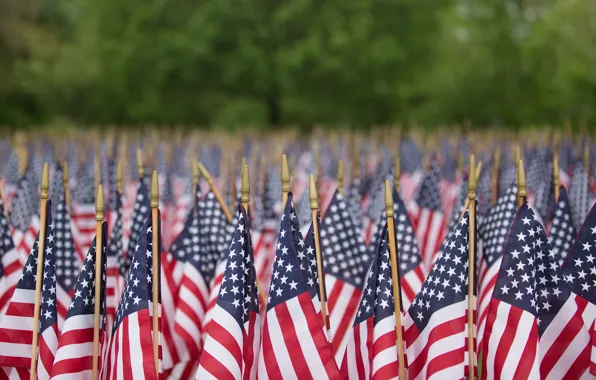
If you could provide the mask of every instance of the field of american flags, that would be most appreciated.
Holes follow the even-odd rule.
[[[227,150],[224,139],[202,141],[197,133],[182,141],[114,134],[97,140],[92,154],[83,161],[80,154],[60,155],[56,152],[77,151],[77,138],[57,142],[38,135],[11,145],[7,160],[21,176],[1,178],[0,216],[0,376],[27,376],[33,364],[38,378],[196,378],[258,379],[296,377],[368,379],[398,377],[400,347],[404,347],[404,369],[410,379],[440,376],[499,378],[510,377],[547,378],[596,376],[593,345],[596,308],[592,290],[596,252],[593,204],[596,194],[592,145],[556,137],[547,142],[497,141],[474,148],[470,138],[421,141],[419,136],[387,133],[384,141],[346,131],[338,140],[316,135],[323,150],[280,133],[266,138],[243,136],[244,145]],[[40,233],[42,172],[33,162],[48,159],[48,202],[44,266],[38,267],[36,236]],[[102,266],[96,264],[94,238],[99,224],[103,235]],[[469,196],[476,195],[475,231],[469,231]],[[473,154],[481,163],[470,177],[468,168]],[[403,321],[403,337],[395,333],[397,313]],[[390,184],[391,205],[384,204],[386,179]],[[61,147],[43,153],[32,148],[55,144]],[[387,231],[388,209],[395,223],[394,231]],[[468,270],[471,266],[477,275],[469,289]],[[395,259],[389,254],[389,240],[395,241]],[[455,149],[462,151],[463,162],[450,153]],[[107,189],[100,202],[96,195],[99,187]],[[107,205],[100,221],[98,204]],[[10,203],[3,202],[7,191],[13,192]],[[153,232],[153,218],[158,215],[158,229]],[[157,237],[159,250],[153,250],[153,237]],[[467,237],[477,236],[473,249]],[[37,268],[43,283],[37,287]],[[316,233],[312,218],[318,214]],[[398,279],[394,288],[393,267]]]

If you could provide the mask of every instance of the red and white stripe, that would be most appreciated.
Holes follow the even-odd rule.
[[[401,297],[404,312],[407,312],[408,309],[418,293],[421,289],[425,278],[426,277],[423,263],[420,263],[417,267],[413,269],[401,277],[401,289],[402,299]]]
[[[73,240],[75,241],[76,251],[81,263],[83,262],[86,254],[95,236],[96,229],[95,210],[95,206],[93,203],[89,204],[81,204],[74,202],[72,209],[72,218],[71,216],[73,231]]]
[[[433,314],[428,322],[425,329],[419,331],[410,314],[406,314],[404,321],[404,337],[408,366],[408,379],[459,379],[464,378],[465,368],[467,364],[467,301],[462,301],[450,305]]]
[[[125,187],[125,192],[122,201],[123,240],[123,247],[127,248],[130,237],[132,225],[133,211],[136,198],[138,185],[138,181],[133,181],[128,183]]]
[[[594,319],[596,312],[596,306],[571,292],[570,296],[546,329],[540,338],[539,348],[540,356],[540,371],[542,379],[563,379],[580,378],[589,372],[591,351],[591,340],[589,326],[584,326],[584,320]]]
[[[152,334],[148,334],[152,329],[152,321],[148,309],[143,309],[124,318],[111,339],[107,369],[107,379],[129,380],[130,379],[158,379],[154,362]]]
[[[88,379],[92,377],[93,345],[94,314],[84,314],[72,316],[66,320],[58,344],[53,366],[51,372],[51,378],[58,380],[67,380],[75,377],[81,379]],[[101,354],[105,337],[104,333],[100,330],[100,347],[99,351]]]
[[[13,241],[19,255],[19,259],[21,263],[21,268],[25,265],[29,255],[34,244],[39,230],[40,224],[39,216],[33,215],[31,219],[30,223],[26,231],[21,231],[15,228],[11,228],[11,232],[13,239]]]
[[[329,343],[319,320],[309,293],[305,292],[276,306],[266,313],[263,325],[261,348],[258,371],[260,379],[300,379],[305,378],[328,379],[337,379],[341,378]]]
[[[11,184],[7,182],[4,178],[0,179],[0,186],[2,191],[3,197],[3,201],[6,214],[10,210],[11,210],[12,203],[15,197],[16,193],[17,187],[15,184]]]
[[[324,178],[320,186],[319,192],[319,196],[321,201],[320,209],[323,216],[326,211],[333,198],[334,193],[337,187],[337,180],[329,178]]]
[[[40,335],[38,345],[37,379],[50,379],[50,373],[52,369],[58,344],[58,339],[60,334],[58,329],[58,325],[55,323],[44,330],[42,334]]]
[[[354,286],[341,280],[326,272],[325,277],[325,283],[327,291],[327,306],[329,315],[330,333],[330,337],[336,362],[339,364],[342,360],[358,308],[362,291]]]
[[[179,288],[182,276],[182,271],[184,267],[184,263],[180,263],[167,254],[161,254],[161,296],[162,318],[162,339],[163,369],[167,370],[172,368],[181,361],[181,357],[186,351],[186,347],[185,343],[175,332],[175,321],[176,307],[179,297]]]
[[[421,168],[411,173],[402,173],[400,179],[400,194],[405,204],[407,204],[414,200],[415,195],[420,183],[424,177],[424,172]]]
[[[0,319],[5,311],[21,276],[22,270],[22,265],[20,261],[20,257],[15,247],[9,251],[2,254],[2,263],[4,270],[4,276],[0,280]]]
[[[215,274],[210,286],[209,296],[207,306],[202,324],[203,329],[202,331],[203,337],[202,342],[206,337],[205,335],[209,328],[209,324],[212,318],[213,314],[213,310],[216,304],[219,293],[220,288],[223,280],[225,269],[227,264],[227,260],[223,260],[218,263],[215,269]]]
[[[479,344],[479,348],[483,346],[484,333],[491,299],[498,277],[498,275],[501,265],[502,258],[495,261],[489,268],[486,262],[482,257],[479,261],[478,276],[478,281],[479,285],[478,289],[479,295],[477,299],[478,320],[477,325],[477,336]],[[480,252],[482,252],[482,242],[479,242]]]
[[[590,373],[592,376],[596,376],[596,320],[594,320],[591,325],[589,329],[590,335],[590,344],[591,348],[590,361]]]
[[[408,212],[414,228],[417,241],[424,265],[428,270],[432,269],[433,258],[440,248],[441,243],[444,237],[446,230],[444,215],[442,211],[434,211],[425,208],[421,209],[416,202],[409,202]]]
[[[107,256],[106,279],[106,331],[111,332],[115,320],[115,316],[119,301],[125,285],[125,279],[119,274],[118,258],[114,256]]]
[[[24,368],[30,368],[32,351],[33,325],[35,290],[17,288],[14,292],[5,314],[0,322],[0,366]]]
[[[180,288],[179,295],[175,317],[175,325],[174,330],[176,334],[182,338],[188,348],[180,358],[184,362],[200,356],[202,342],[203,322],[210,294],[208,284],[206,284],[203,277],[192,263],[188,262],[185,265],[184,274]]]
[[[483,362],[482,379],[540,379],[538,347],[539,343],[537,322],[535,316],[522,309],[496,299],[492,298],[490,303],[483,348]]]
[[[440,179],[439,186],[441,198],[441,202],[443,206],[442,210],[444,215],[450,218],[452,214],[456,202],[459,194],[461,180],[457,180],[453,182],[444,179]]]
[[[260,340],[260,319],[258,313],[249,312],[249,320],[242,328],[234,318],[224,309],[217,305],[213,308],[213,318],[208,330],[204,348],[196,375],[196,379],[239,380],[255,380],[257,373],[257,361],[259,357]]]
[[[389,316],[378,322],[375,327],[373,316],[353,327],[351,336],[348,342],[344,357],[342,363],[342,373],[350,380],[387,379],[397,379],[399,368],[396,341],[395,320],[393,316]]]
[[[71,292],[67,292],[59,283],[56,283],[56,303],[57,317],[59,329],[61,331],[67,316],[70,303],[72,296],[74,293],[74,287]]]

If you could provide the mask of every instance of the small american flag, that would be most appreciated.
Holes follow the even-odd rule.
[[[324,217],[320,228],[321,251],[323,255],[325,274],[325,286],[328,291],[328,307],[330,327],[330,336],[336,360],[339,364],[343,356],[350,330],[356,314],[371,256],[363,242],[361,234],[349,214],[349,208],[342,195],[336,192],[333,197],[327,212]]]
[[[517,213],[509,233],[495,287],[488,308],[488,315],[483,343],[483,364],[482,379],[514,378],[533,379],[540,379],[539,330],[540,321],[539,309],[544,307],[538,293],[536,270],[538,261],[542,255],[549,255],[547,240],[543,231],[544,239],[539,245],[535,230],[540,224],[528,204],[524,203]]]
[[[78,180],[73,192],[72,203],[72,218],[78,252],[82,262],[84,258],[83,256],[90,246],[96,231],[95,208],[95,189],[94,158],[91,154],[86,161],[79,168],[77,175]]]
[[[126,277],[127,272],[131,264],[131,260],[136,248],[137,242],[143,231],[144,222],[151,214],[149,191],[146,182],[146,178],[141,178],[138,183],[137,193],[132,213],[132,223],[128,248],[125,256],[124,254],[119,257],[120,262],[119,265],[122,277]]]
[[[92,379],[94,316],[95,302],[100,302],[100,320],[99,355],[104,351],[106,342],[105,317],[106,295],[105,291],[106,277],[106,267],[105,244],[103,248],[102,263],[101,297],[99,301],[95,299],[96,248],[96,243],[94,238],[87,254],[81,271],[73,287],[74,293],[68,309],[68,313],[58,343],[58,347],[51,372],[52,379],[64,379],[69,378]],[[103,242],[107,242],[107,224],[105,221],[102,226]],[[100,367],[103,361],[99,360]],[[99,367],[100,373],[103,368]]]
[[[429,170],[425,177],[422,181],[415,199],[410,205],[409,210],[415,230],[415,234],[424,264],[426,268],[431,268],[433,257],[438,250],[445,234],[445,219],[442,210],[442,205],[439,187],[439,170],[435,160],[433,159]]]
[[[589,192],[588,194],[589,186],[588,179],[585,168],[581,161],[578,160],[574,168],[570,183],[570,201],[573,214],[573,220],[577,229],[581,228],[582,223],[589,210]]]
[[[282,216],[274,265],[262,335],[261,350],[259,361],[259,379],[303,378],[334,379],[341,378],[332,350],[313,304],[307,281],[300,269],[301,263],[297,253],[294,237],[299,231],[292,232],[291,202],[289,198]]]
[[[549,240],[556,255],[559,266],[562,266],[568,252],[577,236],[577,231],[573,222],[571,207],[569,201],[567,192],[563,186],[561,186],[559,197],[550,229],[550,233]]]
[[[120,193],[116,192],[115,199],[115,207],[111,212],[114,217],[115,222],[111,228],[111,235],[108,243],[106,242],[107,247],[106,258],[107,262],[106,277],[106,330],[111,333],[114,322],[117,306],[125,284],[125,279],[126,269],[119,266],[125,262],[122,258],[124,254],[123,249],[123,234],[122,211],[122,197]]]
[[[591,341],[588,343],[590,347],[588,352],[591,352],[591,359],[590,372],[591,376],[596,376],[596,333],[595,329],[596,315],[596,289],[593,284],[596,279],[596,245],[593,238],[596,234],[596,207],[592,207],[576,240],[569,252],[567,257],[562,267],[562,272],[561,276],[573,293],[584,299],[587,303],[586,308],[582,314],[585,328],[591,335]]]
[[[74,288],[81,265],[79,258],[76,252],[71,230],[71,220],[67,210],[64,190],[61,185],[58,191],[59,198],[56,207],[56,214],[54,223],[56,255],[57,299],[57,305],[59,324],[61,329],[67,314]]]
[[[30,368],[32,350],[33,328],[38,249],[39,234],[35,241],[17,286],[13,294],[5,314],[0,323],[0,366],[23,368]],[[41,298],[38,352],[37,376],[41,379],[47,379],[53,364],[59,335],[56,305],[56,283],[54,233],[51,215],[51,203],[49,200],[47,204],[46,225],[44,247],[44,263]]]
[[[10,227],[5,214],[5,208],[0,197],[0,320],[4,313],[20,278],[22,266],[19,260],[19,255],[14,245],[10,231]]]
[[[126,282],[116,314],[115,322],[113,327],[106,369],[108,379],[157,379],[153,350],[152,309],[152,254],[160,254],[152,247],[152,229],[151,216],[149,216],[139,231],[139,237],[132,256],[130,269],[127,275]]]
[[[491,208],[487,217],[479,226],[478,233],[482,244],[480,244],[481,250],[478,272],[479,295],[478,304],[478,337],[479,347],[481,347],[483,338],[485,324],[488,313],[488,307],[497,279],[503,253],[503,249],[517,208],[516,187],[512,186],[507,190],[506,194],[498,199],[496,204]]]
[[[467,312],[468,308],[468,237],[469,233],[468,222],[469,215],[467,210],[447,240],[433,268],[408,311],[404,320],[404,337],[408,362],[408,379],[442,378],[447,379],[464,378],[468,368],[467,342],[468,338]]]
[[[252,252],[252,245],[247,214],[243,207],[239,205],[238,212],[238,223],[231,242],[226,267],[217,299],[208,328],[204,348],[196,375],[197,379],[207,378],[228,379],[256,379],[257,365],[257,360],[259,356],[260,332],[259,304],[257,291],[256,274]]]
[[[10,215],[10,221],[13,227],[13,240],[20,257],[21,266],[24,265],[34,242],[40,225],[38,213],[39,207],[39,200],[35,184],[35,180],[32,168],[27,168],[24,175],[18,181],[16,194],[13,200]]]
[[[398,355],[396,341],[395,319],[392,282],[391,265],[388,243],[388,229],[386,224],[382,230],[381,239],[378,243],[376,254],[373,258],[366,284],[358,309],[353,327],[350,333],[341,367],[344,375],[349,379],[393,379],[398,377]]]

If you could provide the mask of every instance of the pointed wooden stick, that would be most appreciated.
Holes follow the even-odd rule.
[[[102,263],[103,247],[103,241],[102,225],[104,218],[104,202],[103,187],[100,183],[97,188],[96,203],[96,244],[95,248],[96,252],[95,263],[95,294],[94,317],[93,350],[92,373],[92,380],[98,380],[99,350],[100,315],[101,297],[101,288],[103,273],[102,275],[103,267]]]
[[[344,189],[344,177],[343,164],[342,160],[338,160],[337,177],[337,190],[340,195],[343,195]]]
[[[320,243],[318,219],[318,210],[319,206],[318,201],[318,196],[315,182],[313,174],[309,174],[309,195],[312,220],[315,245],[315,250],[317,266],[317,273],[319,280],[319,298],[321,305],[321,309],[323,320],[328,336],[330,333],[330,326],[327,311],[325,288],[325,277],[323,269],[323,261]]]
[[[282,209],[284,209],[288,198],[288,194],[290,190],[290,179],[288,163],[286,154],[282,154],[281,171],[282,198]]]
[[[394,309],[396,336],[396,341],[398,354],[399,374],[399,379],[406,379],[406,374],[402,333],[401,294],[397,264],[397,249],[395,237],[394,214],[394,206],[390,181],[386,179],[385,186],[385,210],[387,219],[390,257],[391,263],[391,269],[393,292]]]
[[[517,179],[518,190],[517,197],[517,204],[518,208],[522,206],[525,198],[526,198],[527,194],[526,182],[525,175],[523,160],[520,159],[518,162]]]
[[[159,335],[159,282],[160,272],[159,259],[160,255],[159,238],[159,192],[158,175],[157,171],[153,171],[151,186],[151,199],[152,221],[152,294],[152,299],[153,313],[152,317],[153,335],[153,352],[157,376],[159,379]]]
[[[401,170],[401,165],[399,148],[398,147],[398,151],[395,156],[394,167],[394,186],[395,192],[399,194],[400,190]]]
[[[142,179],[144,176],[144,169],[142,156],[142,152],[140,148],[137,148],[136,154],[137,166],[137,174],[139,179]]]
[[[193,204],[193,213],[195,213],[196,215],[197,209],[197,203],[196,201],[197,193],[199,190],[199,183],[200,177],[199,170],[196,159],[193,159],[192,169],[193,181],[193,192],[192,196]]]
[[[45,242],[47,210],[47,204],[49,185],[49,172],[48,163],[46,162],[43,167],[40,189],[40,225],[38,245],[38,254],[37,261],[35,298],[33,322],[33,330],[32,345],[30,379],[33,380],[37,379],[37,363],[39,334],[39,327],[41,304],[41,295],[43,279],[44,256],[45,248]]]
[[[560,194],[560,180],[559,159],[559,155],[558,148],[556,145],[555,148],[553,152],[553,178],[554,194],[554,198],[555,202],[558,202]]]
[[[472,153],[470,157],[470,171],[468,184],[469,220],[469,231],[468,278],[468,308],[467,312],[468,334],[469,378],[470,380],[474,379],[475,358],[474,341],[474,300],[475,250],[476,212],[476,192],[477,180],[475,166],[475,157]]]
[[[200,172],[208,183],[210,188],[223,211],[229,223],[232,219],[232,216],[225,203],[222,197],[214,183],[210,173],[209,172],[200,161],[197,164]]]

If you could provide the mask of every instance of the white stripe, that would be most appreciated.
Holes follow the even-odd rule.
[[[261,325],[260,314],[256,313],[254,325],[254,333],[253,348],[254,358],[250,378],[252,380],[256,379],[257,377],[258,361],[260,356],[261,330]]]
[[[18,317],[10,315],[4,315],[2,318],[1,328],[6,329],[18,330],[25,331],[32,331],[33,321],[33,317]]]
[[[282,375],[284,379],[297,379],[297,374],[296,374],[286,346],[283,339],[283,333],[280,326],[275,311],[275,307],[267,312],[266,321],[269,331],[270,341],[275,359]]]
[[[81,343],[65,345],[61,346],[56,353],[55,360],[55,364],[62,360],[74,359],[79,358],[89,357],[93,355],[93,342],[87,342],[85,343]]]
[[[35,290],[30,290],[28,289],[16,288],[11,299],[11,303],[14,302],[20,303],[33,304],[35,299]]]
[[[424,367],[418,378],[422,379],[426,378],[431,379],[460,379],[464,377],[464,355],[462,355],[462,361],[440,371],[429,377],[427,375],[428,366],[431,360],[443,354],[459,350],[465,351],[465,339],[467,335],[467,332],[464,328],[464,324],[462,324],[462,330],[458,333],[454,334],[433,342],[428,351],[428,357]]]
[[[63,380],[84,379],[91,379],[92,377],[92,370],[84,370],[86,371],[76,372],[67,373],[60,375],[56,375],[52,376],[52,380]]]
[[[497,348],[505,330],[511,306],[506,303],[501,301],[496,309],[492,312],[497,314],[493,325],[491,335],[489,336],[487,352],[484,353],[483,371],[487,371],[487,379],[496,379],[494,371],[494,366]]]
[[[442,211],[431,211],[432,218],[428,229],[426,233],[428,237],[426,243],[424,257],[425,261],[425,265],[427,268],[431,268],[431,261],[434,254],[437,241],[441,238],[440,234],[444,224]]]
[[[238,365],[237,361],[227,348],[219,343],[217,340],[209,336],[208,337],[205,343],[204,351],[207,352],[213,356],[213,358],[223,366],[228,369],[235,379],[241,379],[241,369]],[[206,372],[202,366],[200,366],[197,372],[197,378],[202,379],[203,372]]]
[[[0,344],[0,356],[14,357],[23,358],[31,358],[32,352],[32,344],[8,343]]]
[[[307,365],[311,374],[315,375],[319,378],[327,378],[325,368],[318,351],[312,336],[308,328],[308,322],[297,296],[287,301],[287,305],[288,311],[293,322],[293,326],[302,352],[303,352]],[[321,327],[321,331],[323,331],[323,327]]]
[[[397,345],[392,345],[381,351],[373,351],[374,355],[372,365],[372,377],[374,377],[378,370],[391,363],[397,362]],[[390,333],[395,332],[395,319],[393,315],[387,317],[380,321],[374,326],[373,333],[373,344],[384,335]]]
[[[513,379],[513,376],[521,360],[524,349],[526,345],[533,326],[536,324],[535,317],[531,314],[523,310],[518,324],[514,338],[503,366],[502,378],[509,378]],[[538,360],[535,358],[523,357],[524,361],[533,359],[533,365],[536,369]],[[529,378],[539,378],[539,374],[537,370],[535,373],[531,373]],[[511,369],[510,373],[506,370]],[[536,352],[538,352],[538,348],[537,346]]]
[[[198,379],[205,380],[209,380],[213,379],[214,380],[218,380],[218,379],[206,370],[200,365],[199,366],[197,370],[195,378]]]
[[[359,328],[360,332],[360,350],[363,360],[364,373],[368,376],[371,372],[371,364],[369,360],[365,360],[369,357],[369,348],[367,344],[368,334],[369,331],[366,323],[361,323]],[[373,336],[374,338],[374,333]]]

